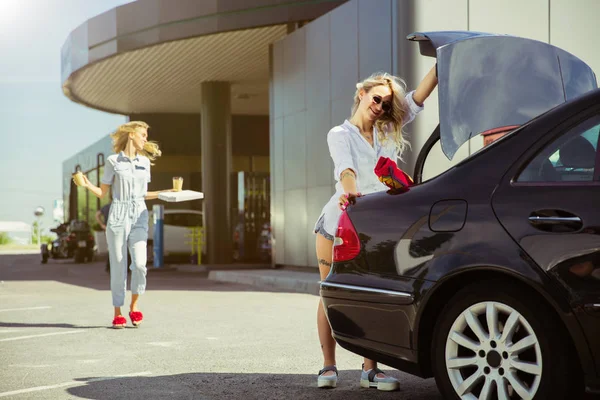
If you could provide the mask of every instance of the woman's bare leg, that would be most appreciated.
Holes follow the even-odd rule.
[[[331,329],[323,308],[322,300],[320,298],[317,314],[317,321],[318,333],[324,360],[324,366],[336,365],[335,352],[336,342],[332,335]],[[332,258],[333,241],[327,239],[320,234],[316,234],[316,250],[319,267],[320,279],[324,280],[330,271]],[[327,371],[322,376],[328,376],[335,375],[334,371]]]
[[[364,365],[363,369],[366,371],[376,368],[377,368],[377,362],[374,361],[366,358],[364,358]],[[377,375],[379,378],[383,378],[384,376],[383,374],[379,374]]]
[[[336,363],[335,355],[336,343],[332,335],[331,328],[325,314],[322,302],[320,299],[317,314],[317,320],[318,332],[324,359],[324,366],[335,365]],[[319,265],[320,279],[324,280],[329,273],[331,268],[333,246],[333,242],[321,235],[317,233],[316,246],[317,257]],[[364,370],[367,371],[371,369],[377,368],[377,363],[371,359],[364,358]],[[325,376],[334,375],[334,371],[328,371],[322,375]],[[385,376],[378,373],[379,379]]]
[[[139,294],[132,294],[131,302],[130,307],[130,311],[135,312],[133,311],[138,311],[137,307],[137,303],[139,298]]]

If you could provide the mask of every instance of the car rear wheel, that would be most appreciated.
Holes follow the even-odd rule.
[[[516,290],[501,285],[481,284],[465,288],[454,296],[442,312],[435,329],[432,353],[432,362],[437,385],[445,398],[467,400],[485,399],[496,400],[568,398],[575,395],[569,389],[582,390],[570,387],[575,381],[573,374],[577,369],[568,364],[577,357],[571,351],[566,335],[559,329],[548,307],[536,298],[531,298]]]
[[[85,259],[86,253],[84,249],[77,249],[75,252],[74,261],[77,263],[84,263],[85,261]]]

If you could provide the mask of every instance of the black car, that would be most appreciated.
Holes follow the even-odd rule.
[[[574,399],[600,388],[600,153],[600,95],[593,72],[586,64],[569,53],[548,44],[516,37],[468,32],[415,33],[408,38],[420,42],[421,54],[438,58],[440,124],[420,154],[415,172],[416,184],[401,194],[381,192],[361,197],[341,215],[334,243],[334,258],[330,274],[321,284],[321,296],[337,343],[351,351],[423,378],[434,376],[440,390],[446,399]],[[420,182],[427,155],[438,140],[449,159],[474,136],[491,132],[506,134],[436,177]]]

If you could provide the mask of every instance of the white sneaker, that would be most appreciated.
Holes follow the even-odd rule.
[[[383,391],[394,391],[399,389],[399,383],[397,379],[386,375],[384,372],[377,368],[366,371],[363,368],[361,374],[360,386],[364,388],[376,388]],[[382,374],[385,376],[382,378],[376,377],[378,374]]]
[[[337,381],[338,373],[337,369],[335,365],[331,366],[327,366],[320,370],[318,374],[318,388],[335,388],[337,385]],[[327,376],[322,375],[329,371],[333,371],[335,374]]]

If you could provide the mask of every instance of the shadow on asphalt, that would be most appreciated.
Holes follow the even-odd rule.
[[[109,326],[82,326],[70,324],[62,323],[24,323],[2,322],[0,320],[0,328],[57,328],[80,329],[102,329],[100,328],[114,329]]]
[[[110,290],[110,274],[105,270],[106,262],[95,262],[83,264],[74,263],[73,260],[51,260],[46,264],[41,264],[39,255],[0,255],[0,281],[55,281],[97,290]],[[155,271],[148,267],[147,288],[151,290],[222,291],[258,291],[263,292],[272,290],[243,285],[217,281],[207,279],[208,272],[189,272],[173,270]]]
[[[168,399],[244,399],[319,400],[323,399],[346,400],[374,400],[383,399],[406,400],[443,400],[433,379],[421,379],[417,378],[403,379],[397,372],[392,374],[400,379],[401,390],[394,392],[384,392],[373,389],[363,389],[359,387],[360,372],[356,370],[340,371],[338,386],[334,389],[319,389],[316,385],[316,375],[298,374],[254,374],[232,373],[192,373],[162,376],[113,378],[93,377],[77,379],[88,384],[65,389],[70,395],[86,399],[125,399],[129,400]],[[588,395],[581,400],[599,400],[600,396]]]
[[[163,376],[139,377],[129,377],[103,380],[94,377],[79,379],[88,383],[82,386],[72,387],[66,390],[70,395],[86,399],[192,399],[280,399],[293,400],[316,399],[336,399],[343,400],[364,399],[372,400],[383,399],[438,400],[442,399],[432,379],[427,380],[415,379],[405,382],[400,378],[402,390],[395,392],[382,392],[375,389],[363,389],[359,387],[360,371],[340,371],[340,379],[336,389],[319,389],[316,385],[316,375],[296,374],[254,374],[232,373],[192,373]]]

